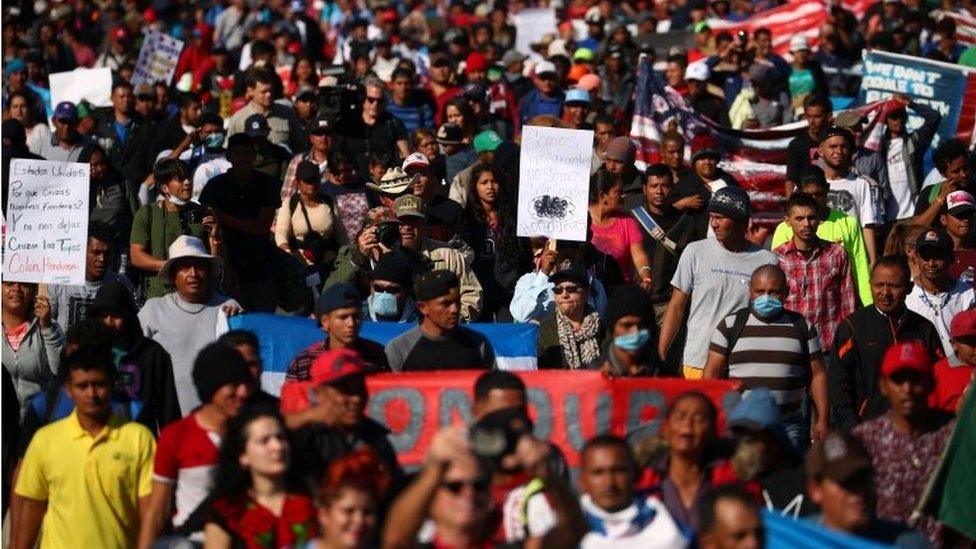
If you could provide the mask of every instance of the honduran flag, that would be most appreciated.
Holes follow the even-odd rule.
[[[304,349],[322,340],[325,335],[313,319],[258,313],[251,313],[231,317],[228,324],[230,328],[250,331],[258,337],[261,347],[260,352],[264,368],[262,388],[272,394],[279,395],[290,361]],[[498,367],[503,370],[535,370],[537,366],[538,326],[528,323],[472,323],[465,326],[482,334],[490,341],[495,354]],[[383,345],[416,325],[412,323],[364,322],[359,336]]]

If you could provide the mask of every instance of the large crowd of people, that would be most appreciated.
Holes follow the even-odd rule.
[[[741,22],[783,3],[776,0],[542,0],[537,4],[509,1],[400,0],[139,2],[77,0],[73,2],[10,2],[3,5],[3,215],[12,158],[86,163],[90,166],[89,219],[83,286],[2,281],[3,530],[11,548],[206,548],[759,547],[765,544],[764,508],[832,531],[898,547],[971,547],[976,540],[916,511],[972,388],[976,363],[976,155],[970,142],[936,136],[942,113],[896,92],[876,120],[834,106],[859,90],[857,63],[868,49],[976,67],[976,49],[958,41],[957,23],[976,16],[973,0],[881,0],[857,14],[834,2],[816,35],[777,36],[769,27],[733,35],[714,22]],[[688,380],[655,419],[656,436],[636,440],[604,432],[584,441],[573,468],[558,444],[534,434],[531,386],[502,368],[492,340],[472,323],[537,324],[539,370],[598,372],[610,379],[641,377]],[[721,126],[746,131],[801,123],[785,152],[784,209],[776,227],[758,220],[755,190],[725,170],[731,157],[710,135],[692,135],[676,122],[665,126],[651,153],[629,134],[638,96],[638,59],[651,62],[660,85],[694,112]],[[583,243],[519,235],[520,137],[528,125],[593,131],[593,145]],[[445,425],[429,439],[421,464],[400,463],[394,433],[367,412],[370,376],[478,369],[468,423]],[[284,383],[306,385],[308,405],[296,409],[262,387],[263,351],[277,344],[236,328],[233,317],[255,313],[313,319],[323,338],[289,359]],[[53,102],[49,75],[78,68],[111,69],[110,104]],[[171,82],[135,78],[139,51],[153,30],[184,41]],[[522,9],[552,8],[557,25],[527,43],[515,23]],[[718,403],[697,387],[718,379],[735,381],[742,399]],[[379,343],[361,335],[365,322],[402,324],[398,337]],[[880,120],[880,138],[868,149],[867,128]]]

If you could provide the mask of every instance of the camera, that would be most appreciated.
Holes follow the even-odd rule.
[[[203,206],[196,203],[190,202],[179,213],[181,223],[186,225],[195,224],[201,224],[204,218],[213,214],[212,208]]]
[[[487,414],[469,429],[469,442],[472,452],[479,457],[490,463],[498,465],[504,457],[515,453],[517,445],[522,436],[530,435],[532,431],[532,423],[523,409],[515,407],[503,409]]]
[[[393,221],[386,221],[378,224],[376,233],[379,243],[388,249],[394,249],[399,248],[401,241],[399,229],[399,222]]]
[[[361,107],[365,91],[359,84],[342,82],[335,84],[337,85],[320,87],[318,91],[318,115],[329,119],[337,127],[345,121],[351,120]]]

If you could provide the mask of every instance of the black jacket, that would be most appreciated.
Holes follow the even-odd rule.
[[[370,418],[364,418],[352,432],[345,434],[324,425],[309,425],[295,432],[293,438],[296,450],[295,455],[302,456],[304,479],[314,485],[327,470],[331,461],[348,454],[364,446],[373,452],[392,477],[393,482],[391,494],[396,494],[405,479],[405,475],[397,459],[396,452],[389,439],[390,431],[385,427]]]
[[[881,364],[886,350],[897,341],[920,340],[929,351],[934,363],[945,356],[939,335],[934,326],[922,316],[906,308],[899,320],[883,314],[872,304],[854,312],[838,325],[834,339],[833,364],[829,372],[833,424],[841,428],[849,428],[862,421],[874,418],[884,413],[888,407],[887,401],[880,393],[878,384],[881,374]]]
[[[121,357],[118,363],[118,388],[141,401],[143,406],[134,419],[148,428],[157,435],[167,424],[182,417],[175,386],[175,380],[169,353],[158,343],[151,339],[142,337],[134,347]],[[133,379],[137,374],[139,379]]]
[[[108,159],[113,169],[122,176],[126,183],[131,208],[134,213],[139,207],[137,190],[143,181],[152,169],[154,162],[152,141],[154,137],[152,128],[147,122],[135,117],[124,145],[118,138],[114,125],[114,114],[110,109],[96,117],[96,123],[93,133],[94,140],[105,149],[108,155]]]

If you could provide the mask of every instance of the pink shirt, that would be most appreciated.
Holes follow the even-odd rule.
[[[631,244],[642,244],[642,235],[636,221],[629,216],[622,215],[612,218],[612,223],[605,226],[599,226],[595,223],[591,224],[592,232],[592,244],[596,249],[613,257],[619,265],[626,283],[632,283],[634,267],[630,250]]]

